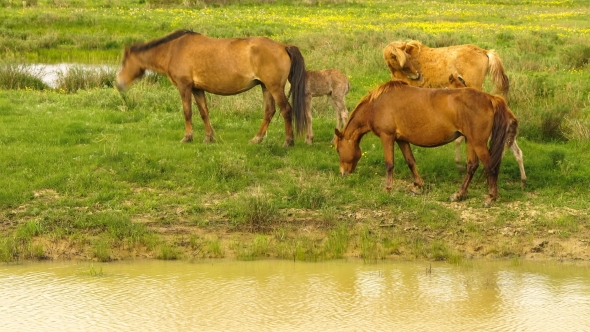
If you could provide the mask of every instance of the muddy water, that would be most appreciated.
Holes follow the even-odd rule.
[[[517,265],[506,262],[475,262],[466,267],[420,262],[394,262],[383,264],[365,264],[353,261],[342,262],[308,263],[281,261],[257,261],[253,262],[217,261],[196,263],[151,261],[137,261],[126,263],[30,263],[19,265],[0,265],[0,331],[78,331],[83,330],[110,331],[265,331],[388,330],[453,331],[496,330],[569,331],[590,329],[590,268],[561,263],[524,263]]]

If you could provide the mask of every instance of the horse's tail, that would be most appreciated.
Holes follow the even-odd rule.
[[[490,153],[490,169],[497,174],[502,160],[505,145],[511,146],[514,142],[517,133],[518,123],[517,119],[507,106],[505,99],[499,96],[494,96],[490,95],[490,100],[494,109],[494,120],[492,129],[489,149]]]
[[[291,61],[291,66],[288,78],[291,85],[289,93],[292,99],[292,110],[294,114],[296,131],[298,134],[302,134],[307,127],[307,119],[305,115],[305,95],[306,75],[306,71],[304,59],[300,51],[295,45],[287,45],[286,50],[290,57]]]
[[[509,88],[509,79],[505,73],[504,68],[502,62],[500,58],[494,50],[490,50],[487,54],[489,61],[489,66],[488,66],[490,77],[495,87],[496,93],[500,92],[499,93],[507,99]]]

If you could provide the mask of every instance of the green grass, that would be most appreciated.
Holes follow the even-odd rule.
[[[407,257],[459,262],[461,256],[452,247],[459,236],[481,238],[488,227],[501,228],[524,222],[530,233],[554,230],[561,236],[578,236],[588,228],[587,199],[590,186],[590,137],[587,126],[590,121],[589,10],[584,1],[548,2],[429,1],[425,3],[357,1],[242,1],[231,5],[223,1],[194,2],[178,1],[40,1],[26,9],[0,1],[0,185],[0,261],[45,257],[52,250],[38,242],[41,237],[88,247],[89,256],[99,261],[115,260],[117,251],[144,247],[160,259],[180,259],[185,246],[198,258],[235,255],[241,259],[273,257],[311,261],[346,257],[346,252],[355,251],[368,262],[408,252]],[[427,187],[422,195],[414,196],[407,191],[412,176],[396,149],[394,188],[389,194],[383,190],[385,173],[381,142],[370,134],[360,143],[364,154],[354,175],[343,178],[338,175],[338,156],[330,145],[335,122],[333,109],[324,98],[314,99],[314,146],[307,146],[299,136],[293,148],[283,148],[284,126],[282,118],[276,114],[261,145],[248,144],[262,122],[262,99],[259,87],[236,96],[206,95],[217,140],[215,144],[201,144],[205,132],[197,111],[194,117],[195,143],[181,144],[184,126],[179,93],[163,75],[148,74],[122,95],[112,88],[115,71],[89,71],[81,66],[60,77],[58,89],[47,88],[30,69],[29,63],[72,63],[119,65],[123,46],[164,35],[178,28],[190,28],[213,37],[266,36],[299,46],[309,69],[339,68],[351,79],[351,90],[345,101],[350,111],[365,94],[390,77],[380,52],[392,40],[418,39],[432,47],[471,43],[499,52],[512,84],[508,103],[519,119],[519,141],[529,179],[525,190],[519,189],[519,170],[511,154],[507,152],[500,172],[499,199],[494,208],[481,212],[481,197],[487,191],[484,178],[477,173],[461,211],[446,201],[460,184],[464,175],[455,169],[453,146],[412,149]],[[226,246],[221,239],[191,235],[187,241],[176,241],[156,230],[191,224],[214,233],[219,229],[252,235]],[[506,256],[515,245],[498,243],[494,252]],[[474,211],[477,219],[464,221],[462,210]],[[517,203],[538,213],[518,212]],[[457,234],[448,241],[440,238],[447,233]],[[324,236],[305,232],[309,226]],[[434,236],[416,236],[417,230]],[[379,227],[383,224],[395,225],[391,229]],[[485,89],[492,90],[488,80]]]

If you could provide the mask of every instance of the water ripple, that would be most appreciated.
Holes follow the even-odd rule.
[[[197,264],[146,261],[130,263],[102,265],[104,276],[89,276],[88,266],[66,263],[11,265],[0,266],[0,331],[58,331],[101,330],[134,331],[140,330],[205,331],[298,331],[321,330],[356,331],[360,330],[385,331],[393,329],[406,330],[468,331],[477,330],[583,330],[590,325],[590,276],[586,268],[571,268],[565,274],[562,266],[537,268],[533,265],[518,269],[500,265],[478,269],[462,269],[443,264],[435,266],[432,273],[426,274],[421,263],[400,263],[365,265],[360,262],[337,262],[310,264],[278,261],[244,262],[221,262]]]

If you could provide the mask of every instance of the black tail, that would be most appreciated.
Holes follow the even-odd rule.
[[[291,85],[289,94],[292,98],[292,110],[295,120],[295,125],[297,134],[302,134],[307,127],[307,119],[305,115],[305,95],[306,75],[306,71],[304,59],[298,48],[290,44],[285,48],[291,59],[291,67],[288,79]]]

